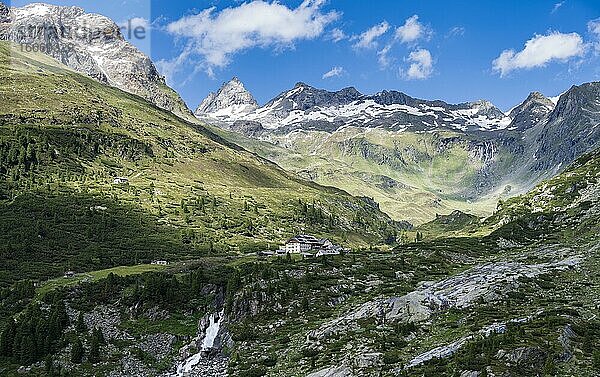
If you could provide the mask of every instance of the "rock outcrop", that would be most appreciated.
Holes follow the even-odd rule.
[[[534,126],[546,117],[555,107],[554,103],[548,98],[538,92],[532,92],[523,103],[512,109],[509,115],[512,120],[509,128],[524,131]]]
[[[245,88],[240,80],[236,76],[228,82],[224,83],[216,93],[212,92],[206,97],[198,107],[194,113],[198,116],[205,114],[214,114],[215,116],[234,117],[239,117],[258,109],[258,104],[254,98]]]
[[[99,81],[130,93],[138,95],[164,109],[186,118],[191,118],[192,114],[178,94],[166,85],[164,77],[160,75],[151,59],[126,40],[123,36],[119,27],[114,21],[102,15],[87,13],[80,7],[60,6],[37,3],[18,8],[8,8],[4,5],[0,6],[1,38],[7,40],[31,47],[47,54],[76,71],[83,73]]]

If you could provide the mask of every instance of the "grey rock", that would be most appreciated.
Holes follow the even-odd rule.
[[[361,353],[357,355],[355,360],[356,366],[361,369],[366,368],[370,368],[378,366],[382,363],[382,359],[383,353]]]
[[[167,86],[164,80],[149,57],[125,40],[117,24],[105,16],[87,13],[80,7],[60,6],[37,3],[33,3],[20,8],[11,8],[10,24],[3,26],[5,38],[16,43],[43,47],[44,52],[74,70],[87,75],[99,81],[140,96],[158,106],[181,116],[191,118],[192,114],[177,93]],[[0,9],[0,17],[6,18],[6,9]]]
[[[4,3],[0,2],[0,24],[9,23],[10,21],[10,11],[9,9]]]
[[[533,128],[528,136],[532,138],[533,153],[535,157],[533,164],[534,170],[558,169],[567,165],[583,154],[600,147],[600,82],[593,82],[578,86],[574,86],[561,96],[556,106],[548,116],[547,121],[537,125]]]
[[[128,353],[121,358],[120,362],[120,366],[115,370],[111,371],[108,375],[110,377],[120,377],[141,376],[145,376],[149,377],[158,375],[156,372],[150,369],[141,361],[134,357]]]
[[[563,351],[559,357],[560,362],[566,362],[570,360],[573,356],[573,352],[572,339],[578,335],[572,329],[571,325],[567,324],[563,329],[559,337],[559,341],[563,347]]]
[[[236,120],[231,127],[231,131],[232,131],[254,138],[258,138],[262,136],[265,131],[260,122],[255,121],[243,120]]]
[[[482,372],[476,371],[463,371],[460,375],[460,377],[479,377],[481,373]]]
[[[536,347],[521,347],[511,351],[506,354],[504,358],[511,363],[523,366],[526,366],[534,368],[541,368],[545,361],[547,356],[544,351]]]
[[[245,88],[241,81],[236,76],[228,82],[224,83],[216,93],[212,92],[201,103],[195,111],[196,116],[208,113],[213,113],[230,108],[232,115],[241,115],[253,111],[258,108],[258,104],[254,98]]]
[[[147,318],[152,321],[165,320],[170,318],[170,313],[166,310],[162,309],[164,310],[159,309],[159,307],[154,307],[147,309],[143,314],[144,317]]]
[[[323,324],[318,328],[309,332],[306,337],[309,342],[322,340],[336,334],[343,333],[356,328],[356,321],[363,318],[377,318],[382,317],[390,321],[419,322],[427,320],[434,314],[452,308],[468,308],[479,300],[492,302],[498,299],[496,292],[503,291],[518,283],[520,277],[534,277],[552,270],[564,270],[580,264],[580,257],[574,256],[560,261],[529,265],[515,262],[506,262],[492,263],[474,267],[457,275],[435,282],[422,282],[417,289],[401,297],[392,297],[376,299],[365,303],[344,315]]]
[[[177,340],[176,336],[169,334],[151,334],[143,337],[139,344],[139,348],[146,352],[159,361],[166,357],[172,352],[174,344]]]
[[[101,330],[105,339],[110,340],[131,340],[134,338],[126,332],[119,329],[119,326],[121,322],[119,311],[113,306],[101,305],[96,307],[90,312],[84,314],[84,321],[88,331],[97,328]]]
[[[308,377],[353,377],[352,371],[348,367],[344,366],[337,366],[335,367],[327,367],[316,372],[311,373],[306,376]]]
[[[511,110],[509,115],[512,120],[509,128],[514,128],[518,130],[525,130],[530,128],[545,119],[545,118],[555,107],[554,103],[548,98],[538,92],[532,92],[523,103]]]

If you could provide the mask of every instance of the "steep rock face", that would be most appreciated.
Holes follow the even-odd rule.
[[[512,120],[509,129],[525,130],[531,128],[545,118],[555,107],[554,103],[548,98],[538,92],[532,92],[523,103],[511,110],[509,115]]]
[[[284,110],[308,110],[314,107],[321,107],[345,105],[364,96],[354,88],[350,87],[334,92],[318,89],[301,82],[298,82],[292,90],[284,92],[265,105],[268,108],[278,108]]]
[[[573,87],[561,96],[556,106],[548,116],[548,120],[539,124],[532,130],[535,160],[534,169],[541,170],[565,166],[581,155],[600,146],[600,82],[593,82]]]
[[[71,68],[87,75],[99,81],[140,96],[160,107],[185,117],[192,117],[191,113],[179,95],[165,84],[164,78],[160,75],[150,58],[124,39],[118,25],[110,19],[102,15],[86,13],[82,8],[35,3],[19,8],[10,8],[10,12],[4,5],[0,10],[0,20],[4,18],[10,22],[3,22],[0,36],[15,43],[42,46],[44,52]]]
[[[251,121],[240,120],[235,122],[231,127],[231,130],[248,136],[253,138],[257,138],[261,137],[265,130],[259,122]]]
[[[207,98],[203,100],[194,113],[199,116],[203,114],[221,114],[225,116],[241,116],[257,109],[258,105],[254,98],[245,88],[240,80],[236,76],[228,82],[223,84],[221,88],[215,93],[210,93]]]
[[[6,23],[10,22],[10,18],[9,9],[5,4],[0,2],[0,23]]]

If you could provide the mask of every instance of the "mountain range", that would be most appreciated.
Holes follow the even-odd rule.
[[[261,107],[237,77],[204,99],[193,116],[179,96],[165,84],[150,59],[121,38],[110,19],[75,8],[36,4],[11,9],[0,3],[0,189],[0,375],[12,376],[209,377],[500,376],[597,376],[600,372],[600,240],[600,115],[600,82],[574,86],[555,99],[534,92],[506,114],[486,100],[458,104],[418,99],[393,90],[366,96],[352,87],[333,92],[299,83]],[[92,24],[113,30],[107,38],[79,40],[63,35],[43,40],[53,47],[72,46],[59,53],[30,51],[41,39],[25,39],[18,31],[28,22],[52,28]],[[286,241],[313,240],[333,247],[293,254],[283,252]]]
[[[331,92],[300,83],[259,107],[251,94],[235,79],[204,100],[195,113],[199,119],[242,136],[228,135],[235,142],[278,163],[282,166],[318,183],[343,188],[351,193],[371,196],[394,218],[419,223],[433,219],[437,213],[449,213],[456,208],[481,215],[490,215],[498,199],[526,192],[543,179],[554,175],[580,155],[599,146],[598,128],[588,125],[600,123],[597,107],[599,82],[572,87],[558,98],[550,99],[535,91],[519,105],[506,114],[486,100],[457,104],[413,98],[399,91],[384,91],[371,95],[363,95],[353,87]],[[277,148],[257,144],[254,140],[267,142]],[[567,144],[556,140],[570,140]]]

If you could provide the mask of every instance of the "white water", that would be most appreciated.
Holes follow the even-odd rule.
[[[219,331],[222,320],[223,319],[224,311],[221,311],[219,314],[215,313],[210,317],[210,322],[208,327],[206,330],[201,350],[206,351],[210,350],[214,346],[214,341]]]
[[[224,315],[224,310],[219,313],[213,313],[209,319],[209,326],[207,327],[200,352],[196,353],[185,360],[182,364],[178,365],[177,370],[176,377],[184,377],[189,375],[193,369],[201,360],[203,352],[210,351],[218,334]]]

